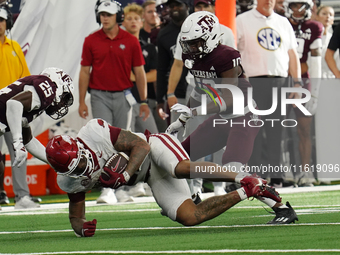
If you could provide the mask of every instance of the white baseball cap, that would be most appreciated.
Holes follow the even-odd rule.
[[[7,11],[3,8],[0,8],[0,17],[6,20],[7,20],[8,16],[8,15]]]
[[[98,13],[102,12],[106,12],[110,14],[116,14],[118,11],[117,4],[110,1],[104,1],[106,2],[102,2],[99,6],[98,9]]]

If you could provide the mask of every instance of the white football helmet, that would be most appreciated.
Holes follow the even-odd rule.
[[[56,95],[51,105],[46,109],[46,113],[52,118],[57,120],[65,116],[68,112],[68,107],[73,104],[73,93],[74,89],[73,82],[70,76],[65,72],[62,69],[53,67],[48,67],[41,72],[41,75],[44,75],[50,78],[52,82],[53,82],[57,85]]]
[[[285,0],[283,4],[285,11],[285,16],[289,18],[291,18],[296,21],[301,21],[308,20],[311,18],[313,5],[314,5],[313,0]],[[294,13],[292,9],[291,8],[291,4],[295,4],[297,3],[301,3],[303,4],[299,11],[301,11],[305,10],[305,15],[301,17],[294,17],[293,14]]]
[[[201,58],[205,55],[211,52],[220,44],[221,36],[220,26],[218,18],[213,14],[209,12],[205,11],[200,11],[193,13],[187,17],[182,25],[180,35],[180,43],[183,50],[183,54],[189,54],[192,59]]]

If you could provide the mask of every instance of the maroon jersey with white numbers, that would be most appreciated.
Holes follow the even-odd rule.
[[[296,35],[298,46],[297,51],[299,55],[300,61],[300,63],[304,63],[307,61],[308,53],[310,50],[310,46],[315,40],[319,38],[321,39],[322,38],[323,26],[321,23],[313,20],[306,20],[308,21],[304,21],[301,25],[301,33]],[[292,24],[294,31],[298,30],[299,25],[296,25]]]
[[[6,114],[6,102],[13,97],[18,94],[24,91],[25,86],[33,86],[38,95],[40,99],[40,107],[31,111],[26,112],[25,110],[23,113],[23,118],[26,118],[28,123],[29,123],[33,120],[38,116],[51,105],[56,94],[55,94],[57,87],[47,76],[41,75],[32,75],[20,79],[16,81],[8,86],[0,90],[0,122],[7,126],[6,131],[9,131]]]
[[[245,78],[244,72],[241,63],[241,57],[240,52],[228,46],[224,45],[219,45],[210,53],[205,56],[201,59],[196,59],[190,72],[195,78],[196,91],[199,93],[206,93],[203,91],[196,88],[211,89],[205,85],[207,84],[213,86],[215,82],[209,82],[209,80],[214,81],[218,78],[222,78],[220,74],[237,66],[241,67],[242,71],[239,75],[238,86],[242,91],[244,96],[245,101],[245,105],[247,105],[247,88],[252,86]],[[190,57],[187,53],[182,55],[183,63],[186,59],[190,59]],[[215,89],[219,92],[220,92],[220,89]]]

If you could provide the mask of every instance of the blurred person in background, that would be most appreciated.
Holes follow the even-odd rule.
[[[324,30],[322,36],[322,48],[321,73],[322,71],[321,76],[323,78],[335,78],[335,76],[328,66],[325,59],[326,51],[333,33],[332,25],[334,24],[334,9],[330,6],[320,6],[317,11],[316,20],[322,23],[324,27]],[[338,68],[340,68],[339,50],[336,50],[336,51],[334,55],[334,59]]]
[[[131,79],[131,70],[133,70],[140,99],[140,106],[139,113],[145,121],[149,115],[149,108],[147,104],[147,88],[146,77],[144,67],[145,62],[138,39],[134,36],[120,28],[119,25],[123,20],[123,11],[120,3],[115,1],[102,1],[98,0],[95,6],[96,21],[102,25],[101,29],[91,34],[85,38],[83,46],[81,65],[79,76],[79,105],[78,112],[81,118],[86,118],[88,115],[88,108],[85,102],[85,97],[88,90],[91,95],[91,100],[92,114],[94,118],[102,118],[111,124],[124,129],[130,129],[132,113],[132,106],[137,102],[130,91],[133,86]],[[99,203],[115,203],[116,201],[123,202],[127,201],[131,199],[123,189],[117,190],[116,194],[110,189],[103,189],[101,194],[96,201]]]
[[[293,27],[298,45],[297,51],[299,55],[301,70],[301,75],[303,83],[303,88],[308,89],[311,93],[311,99],[305,104],[305,108],[313,115],[316,113],[321,75],[322,34],[323,32],[323,26],[319,21],[311,20],[312,10],[314,5],[312,0],[286,0],[284,3],[285,9],[285,13]],[[311,165],[317,163],[312,161],[311,157],[312,153],[312,140],[311,127],[313,119],[313,116],[307,116],[296,107],[294,109],[298,124],[297,127],[297,131],[299,139],[299,150],[302,168],[302,171],[298,173],[295,177],[299,186],[312,186],[315,180],[310,170]],[[308,53],[310,53],[310,65],[307,64]]]

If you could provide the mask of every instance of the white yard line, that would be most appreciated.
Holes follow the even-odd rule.
[[[191,229],[214,229],[239,228],[243,228],[266,227],[276,227],[281,226],[288,227],[311,226],[321,226],[340,225],[340,222],[336,222],[332,223],[308,223],[281,225],[264,224],[248,225],[229,225],[211,226],[207,226],[177,227],[154,227],[132,228],[103,228],[101,229],[97,228],[96,231],[134,231],[157,230],[168,230]],[[0,235],[17,234],[47,233],[68,232],[73,232],[73,230],[69,229],[64,229],[62,230],[44,230],[22,231],[2,231],[1,230]]]

